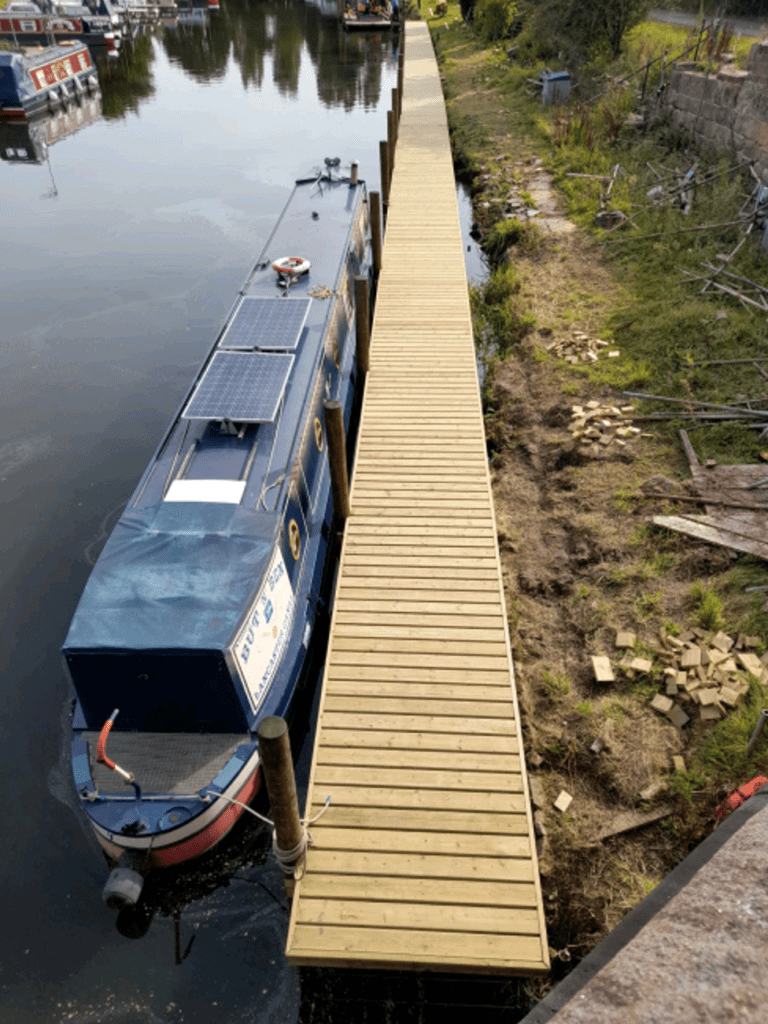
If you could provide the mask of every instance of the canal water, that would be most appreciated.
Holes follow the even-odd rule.
[[[293,181],[321,167],[325,157],[340,157],[342,168],[355,158],[370,188],[378,190],[378,147],[396,79],[397,36],[343,34],[332,12],[299,0],[224,0],[205,24],[162,28],[133,42],[115,63],[101,70],[102,105],[78,108],[51,128],[47,144],[0,128],[0,381],[0,456],[2,613],[0,747],[3,805],[0,1019],[5,1024],[205,1022],[288,1024],[298,1019],[301,995],[297,973],[282,961],[287,917],[280,879],[267,857],[263,833],[246,824],[222,853],[154,893],[156,913],[142,939],[121,936],[100,897],[107,867],[72,810],[61,723],[67,695],[58,652],[90,568],[290,193]]]

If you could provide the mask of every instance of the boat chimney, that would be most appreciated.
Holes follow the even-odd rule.
[[[357,160],[352,161],[351,167],[350,184],[353,185],[358,185],[358,171],[359,165]]]

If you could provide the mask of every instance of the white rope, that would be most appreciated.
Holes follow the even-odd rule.
[[[297,880],[303,877],[306,861],[306,849],[313,841],[313,837],[306,827],[315,823],[327,810],[331,801],[331,796],[329,795],[320,811],[312,819],[300,819],[301,836],[297,845],[291,850],[283,850],[278,847],[274,822],[260,814],[241,801],[211,790],[206,790],[205,794],[237,805],[258,819],[272,828],[272,849],[276,859],[286,877],[292,877]]]

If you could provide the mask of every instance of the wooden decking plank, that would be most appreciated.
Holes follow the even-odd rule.
[[[456,906],[486,906],[536,908],[536,890],[533,882],[488,882],[463,879],[459,881],[445,879],[395,878],[387,880],[386,892],[382,888],[381,878],[376,876],[344,876],[313,873],[302,878],[302,894],[307,894],[311,898],[339,898],[353,900],[368,900],[372,903],[378,903],[384,900],[419,903],[450,903]]]
[[[349,749],[357,748],[376,749],[384,755],[391,751],[410,750],[414,756],[415,765],[421,752],[438,752],[456,757],[463,753],[505,755],[518,753],[519,746],[516,734],[452,733],[409,731],[362,726],[338,729],[327,724],[324,734],[325,742],[321,750],[330,749],[332,755],[334,748]],[[322,761],[325,755],[319,753],[318,764]],[[483,759],[479,756],[479,764],[483,765]]]
[[[417,769],[473,770],[479,773],[493,771],[520,774],[519,755],[494,753],[489,755],[440,750],[399,750],[349,746],[345,744],[339,746],[323,745],[316,764],[331,765],[353,765],[361,767],[407,767]]]
[[[293,963],[535,974],[548,969],[548,953],[508,639],[474,345],[445,107],[426,26],[407,22],[405,94],[373,325],[371,352],[351,494],[352,514],[346,525],[307,803],[309,816],[319,812],[330,795],[294,899],[287,949]],[[424,237],[441,252],[440,274],[424,277]]]
[[[518,908],[457,906],[451,904],[385,903],[364,902],[353,900],[307,900],[299,921],[311,923],[318,921],[330,925],[338,924],[371,927],[394,927],[420,930],[487,932],[506,935],[511,931],[533,935],[538,934],[538,917],[535,911]]]
[[[526,804],[521,785],[516,790],[504,793],[490,793],[473,790],[435,790],[411,788],[392,788],[381,786],[348,786],[337,784],[330,786],[317,783],[319,794],[330,795],[334,806],[358,807],[362,804],[372,808],[392,808],[427,811],[468,811],[502,813],[520,812],[525,811]],[[309,860],[314,861],[314,850],[313,855]]]

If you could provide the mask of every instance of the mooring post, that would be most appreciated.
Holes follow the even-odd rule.
[[[350,185],[357,185],[359,178],[359,163],[357,160],[353,160],[351,165],[350,180]]]
[[[382,264],[382,222],[380,200],[379,192],[373,191],[370,194],[370,211],[372,254],[374,275],[374,283],[378,280]]]
[[[394,122],[395,138],[395,142],[396,144],[399,133],[399,127],[400,109],[398,89],[396,87],[391,89],[392,101],[392,106]]]
[[[325,429],[327,439],[334,512],[342,522],[348,518],[350,513],[350,504],[346,449],[342,407],[340,401],[328,399],[324,401]]]
[[[394,114],[392,110],[387,111],[387,131],[388,153],[388,166],[390,181],[394,169],[395,161],[396,131]]]
[[[389,203],[389,149],[387,141],[380,141],[380,168],[381,184],[382,202],[384,217],[386,217],[386,213]]]
[[[356,359],[359,370],[364,374],[369,372],[370,328],[369,280],[367,275],[355,276],[356,337]]]
[[[404,59],[402,53],[398,65],[398,85],[397,83],[399,102],[399,116],[402,116],[403,93],[404,89]]]
[[[305,853],[305,834],[300,820],[297,795],[287,723],[281,717],[273,716],[264,719],[258,724],[257,731],[263,774],[269,798],[270,810],[275,830],[275,845],[284,875],[287,894],[292,895],[294,870],[301,862]]]

